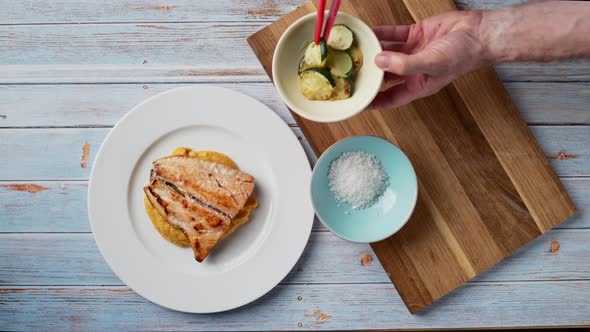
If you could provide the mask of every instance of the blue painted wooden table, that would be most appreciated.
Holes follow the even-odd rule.
[[[377,260],[365,267],[360,260],[372,251],[369,246],[341,241],[316,222],[308,247],[296,267],[276,289],[251,305],[224,314],[194,315],[169,311],[145,300],[126,287],[111,271],[97,251],[88,223],[86,209],[87,180],[94,156],[110,127],[135,104],[162,91],[190,84],[213,84],[239,90],[262,101],[279,114],[310,149],[247,44],[246,37],[304,2],[303,0],[263,1],[226,0],[208,1],[176,0],[165,1],[151,0],[56,0],[18,1],[0,0],[0,183],[0,329],[21,330],[227,330],[402,329],[555,326],[590,325],[590,85],[590,61],[575,61],[547,64],[508,64],[496,68],[578,207],[578,214],[423,312],[413,316],[408,313]],[[464,9],[495,8],[520,2],[516,0],[458,0],[458,6]]]

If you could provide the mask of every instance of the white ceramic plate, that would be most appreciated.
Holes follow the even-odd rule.
[[[311,177],[310,165],[298,140],[290,129],[276,114],[263,104],[247,96],[230,90],[213,87],[201,86],[170,90],[151,98],[132,109],[110,132],[97,155],[91,174],[88,192],[88,211],[93,233],[100,251],[117,276],[136,292],[151,301],[174,310],[196,313],[218,312],[235,308],[255,300],[270,290],[282,280],[297,262],[310,236],[314,214],[309,193]],[[154,228],[146,214],[143,203],[143,187],[147,182],[152,161],[169,154],[178,146],[186,146],[198,150],[213,150],[227,154],[238,163],[239,167],[256,178],[255,194],[261,205],[253,212],[251,221],[215,247],[203,263],[196,262],[191,248],[179,248],[163,239]]]

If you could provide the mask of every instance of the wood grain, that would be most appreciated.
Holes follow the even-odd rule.
[[[282,0],[250,1],[218,0],[209,2],[186,0],[171,0],[163,2],[158,0],[125,0],[121,1],[111,0],[101,1],[100,3],[90,0],[32,1],[27,0],[16,2],[3,6],[3,10],[0,14],[0,21],[6,24],[65,23],[82,23],[141,22],[152,23],[165,22],[224,21],[264,21],[273,20],[292,10],[304,1],[298,0]]]
[[[124,286],[125,284],[115,276],[97,250],[92,234],[0,234],[0,278],[3,286],[60,285],[66,286],[85,285],[97,285]],[[590,279],[590,257],[587,253],[587,244],[590,240],[590,230],[555,229],[532,241],[514,254],[470,282],[540,281],[545,280],[560,281]],[[389,279],[377,258],[368,266],[361,265],[361,259],[366,253],[374,255],[369,245],[346,242],[327,232],[313,232],[304,253],[282,284],[326,284],[387,283]],[[557,253],[550,253],[551,241],[557,241],[561,247]]]
[[[148,84],[71,84],[49,85],[42,84],[32,85],[0,85],[0,116],[0,127],[24,127],[47,126],[57,127],[112,126],[130,109],[142,101],[163,91],[187,85],[188,84]],[[566,83],[508,82],[506,87],[526,122],[530,124],[583,124],[590,125],[590,113],[587,108],[590,103],[590,83]],[[296,125],[295,121],[271,83],[209,83],[243,92],[261,101],[277,113],[287,124]],[[43,99],[43,107],[39,107],[38,101]]]
[[[274,21],[305,2],[301,0],[293,0],[281,1],[275,0],[259,1],[248,1],[220,0],[208,2],[197,2],[189,0],[172,0],[164,2],[153,0],[146,1],[132,0],[107,0],[99,2],[88,0],[64,0],[60,1],[44,0],[34,1],[26,0],[24,1],[12,2],[8,5],[2,6],[3,10],[0,14],[0,21],[4,24],[33,24],[66,23],[77,24],[81,23],[144,22],[183,22],[206,21]],[[486,9],[496,9],[525,2],[527,0],[457,0],[456,5],[463,10]]]
[[[87,180],[90,173],[91,167],[83,168],[80,164],[84,144],[89,143],[91,150],[87,160],[89,166],[93,164],[94,158],[110,129],[111,128],[50,128],[34,129],[25,128],[21,129],[0,129],[0,155],[11,155],[12,165],[5,163],[0,163],[0,180],[18,180],[22,179],[33,180]],[[313,154],[299,128],[292,128],[293,132],[299,139],[308,156]]]
[[[509,255],[528,242],[571,216],[576,209],[526,124],[522,119],[501,82],[492,69],[486,69],[466,76],[435,95],[415,102],[399,109],[360,114],[352,119],[335,124],[318,124],[294,116],[314,150],[318,155],[335,142],[348,136],[366,134],[382,137],[400,146],[412,161],[419,179],[419,196],[416,209],[409,223],[398,233],[386,240],[371,245],[410,311],[416,313]],[[405,7],[399,2],[386,0],[366,2],[352,0],[343,4],[343,9],[359,17],[370,25],[407,24],[433,14],[455,9],[451,0],[426,2],[404,1]],[[311,2],[306,4],[250,37],[248,42],[271,78],[272,52],[282,32],[299,17],[315,11]]]
[[[249,69],[255,68],[256,60],[249,52],[240,52],[240,48],[247,48],[245,37],[263,27],[262,23],[238,22],[226,22],[218,24],[209,22],[201,23],[171,24],[120,24],[98,25],[81,25],[73,29],[68,25],[33,26],[0,26],[0,40],[8,41],[0,50],[1,65],[17,65],[21,64],[36,65],[58,64],[77,65],[112,65],[123,64],[148,65],[166,65],[199,64],[204,68],[240,67],[247,74]],[[209,66],[209,60],[219,59]],[[236,66],[237,62],[244,66]]]
[[[21,191],[10,188],[11,183],[0,182],[0,221],[0,233],[7,232],[17,232],[21,233],[32,232],[91,232],[86,207],[87,195],[87,182],[70,182],[33,183],[29,182],[15,184],[29,184],[41,186],[48,189],[33,194],[25,191]]]
[[[151,304],[122,285],[105,265],[88,234],[68,234],[64,232],[89,232],[86,209],[86,172],[78,172],[82,148],[80,137],[90,137],[92,158],[108,129],[25,129],[0,129],[2,158],[0,173],[15,181],[0,181],[0,232],[20,232],[28,234],[0,234],[0,283],[11,282],[0,291],[0,326],[6,330],[212,330],[401,329],[487,327],[573,326],[590,325],[584,310],[571,310],[571,305],[586,309],[589,290],[570,278],[587,277],[588,261],[585,256],[586,230],[589,226],[590,183],[588,178],[567,178],[562,180],[579,208],[579,213],[557,227],[577,229],[570,231],[549,231],[425,312],[410,317],[390,285],[368,284],[388,281],[377,259],[367,268],[360,265],[358,256],[371,251],[366,245],[349,244],[332,237],[317,221],[310,248],[302,259],[302,271],[293,272],[275,292],[248,307],[220,315],[196,316],[176,313]],[[14,1],[0,0],[0,121],[0,128],[45,127],[110,127],[131,107],[156,92],[188,83],[219,84],[239,90],[262,100],[292,125],[296,122],[285,109],[269,80],[245,45],[241,22],[250,24],[249,33],[303,4],[304,0],[268,1],[220,0],[214,1],[160,0],[62,0]],[[567,62],[561,63],[504,65],[497,68],[524,119],[531,124],[588,124],[589,75],[587,62]],[[569,159],[550,161],[560,174],[568,177],[590,175],[588,127],[535,127],[531,128],[550,158],[563,155]],[[204,41],[205,49],[196,49],[193,42],[179,40],[196,36],[209,25],[208,32],[243,46],[216,56],[217,43]],[[493,9],[521,2],[521,0],[456,0],[461,9]],[[131,42],[133,48],[104,47],[117,44],[117,37]],[[49,189],[32,193],[14,189],[31,185]],[[562,244],[555,255],[548,251],[552,239]],[[323,321],[315,321],[316,309],[332,317]],[[53,151],[37,157],[22,155],[45,149]],[[64,181],[35,181],[62,177]],[[63,234],[29,234],[37,232],[59,232]],[[20,48],[21,53],[12,52],[11,47]],[[178,32],[161,33],[168,28]],[[553,278],[557,282],[538,282]]]
[[[269,82],[268,77],[261,69],[249,69],[250,62],[241,63],[239,67],[228,66],[226,62],[218,64],[219,58],[206,58],[200,63],[192,62],[188,64],[185,60],[179,58],[180,63],[176,65],[124,64],[83,64],[69,65],[65,64],[21,65],[0,65],[0,84],[61,84],[66,83],[83,84],[126,83],[173,83],[258,82]],[[524,63],[496,66],[499,76],[506,82],[585,82],[590,81],[590,72],[585,72],[589,67],[589,63],[579,62],[556,62],[556,63],[528,65]],[[111,49],[103,52],[117,52]],[[203,56],[209,56],[206,52]]]
[[[209,66],[201,64],[155,65],[145,64],[121,64],[115,65],[101,64],[91,65],[93,64],[73,65],[61,64],[55,65],[0,65],[0,85],[9,84],[94,84],[117,83],[209,83],[222,82],[226,83],[249,82],[267,82],[269,78],[262,72],[243,71],[244,67],[239,68],[223,66]]]
[[[552,170],[539,145],[534,143],[534,138],[503,85],[493,69],[489,68],[467,74],[455,81],[449,89],[452,94],[456,92],[455,101],[461,100],[475,122],[468,125],[477,125],[506,172],[528,211],[514,220],[513,227],[509,226],[506,233],[497,240],[508,239],[516,235],[514,226],[523,224],[517,222],[530,213],[534,223],[530,223],[531,229],[523,229],[523,239],[514,241],[517,247],[529,240],[529,234],[534,234],[537,228],[542,234],[575,213],[575,208],[558,178],[556,173]],[[422,2],[415,0],[403,0],[414,20],[418,21],[456,9],[452,0]],[[497,215],[497,220],[503,220],[502,215]],[[539,185],[530,185],[533,180]],[[496,203],[492,210],[496,210],[498,206]],[[504,227],[501,223],[497,227]],[[513,252],[514,247],[508,250]]]
[[[403,308],[403,304],[391,284],[325,285],[299,285],[279,286],[252,305],[228,312],[211,315],[186,314],[166,309],[149,302],[125,287],[36,287],[32,288],[10,287],[0,288],[0,306],[11,310],[0,310],[0,320],[6,330],[152,330],[205,331],[222,330],[226,331],[247,330],[255,331],[280,330],[366,330],[369,325],[371,329],[415,329],[502,328],[535,326],[540,327],[550,327],[578,325],[585,326],[590,325],[590,320],[585,310],[571,310],[590,307],[590,281],[570,281],[566,282],[504,283],[480,283],[470,284],[449,295],[436,304],[417,315],[411,315]],[[322,321],[313,314],[317,310],[332,317]]]
[[[9,233],[13,232],[22,233],[48,233],[55,232],[68,233],[91,232],[87,216],[86,203],[87,181],[46,182],[0,182],[0,201],[4,203],[0,207],[0,233]],[[566,221],[555,227],[561,229],[590,229],[590,178],[566,178],[561,180],[570,194],[578,209],[578,213]],[[26,185],[29,184],[41,186],[48,189],[33,195],[27,192],[12,190],[6,187],[12,185]],[[313,227],[314,231],[328,231],[317,219]],[[30,206],[36,206],[32,210]]]
[[[83,146],[87,141],[92,149],[88,159],[89,167],[93,163],[95,155],[110,129],[106,128],[19,128],[17,129],[0,129],[0,155],[9,155],[13,157],[0,164],[0,181],[37,180],[87,180],[91,168],[80,168],[80,161]],[[532,126],[531,128],[536,138],[544,149],[545,154],[560,176],[590,176],[590,154],[587,147],[590,146],[590,126]],[[293,131],[299,138],[312,164],[317,160],[316,156],[300,128],[294,127]]]
[[[238,22],[214,22],[134,24],[85,24],[76,26],[68,25],[0,25],[0,38],[3,42],[0,52],[0,83],[44,83],[183,82],[199,82],[224,79],[239,81],[268,80],[252,53],[247,51],[246,37],[263,28],[268,23],[260,22]],[[566,61],[543,64],[537,63],[504,64],[497,67],[499,74],[505,81],[590,81],[590,61]],[[387,15],[398,15],[390,12],[382,15],[377,23],[387,22]]]

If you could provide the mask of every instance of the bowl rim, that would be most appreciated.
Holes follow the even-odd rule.
[[[379,81],[378,88],[373,91],[371,98],[361,106],[359,110],[342,116],[335,116],[331,118],[319,117],[314,115],[306,114],[298,110],[298,107],[289,101],[285,96],[286,95],[279,86],[277,78],[277,72],[278,64],[276,55],[278,51],[284,43],[289,34],[311,17],[317,16],[317,13],[310,13],[301,17],[293,23],[283,32],[276,45],[273,53],[272,66],[272,79],[276,89],[281,97],[282,101],[286,104],[291,111],[304,118],[319,123],[332,123],[346,120],[364,111],[379,93],[384,80],[384,74],[383,70],[379,75]],[[377,37],[370,26],[356,16],[340,11],[337,16],[346,16],[361,25],[367,27],[371,34],[378,42],[380,51],[382,48]],[[326,10],[327,14],[330,11]]]
[[[372,135],[359,135],[355,136],[351,136],[338,140],[327,148],[318,159],[313,168],[310,185],[310,195],[312,204],[315,214],[320,221],[331,233],[344,240],[356,243],[370,244],[384,240],[392,236],[401,230],[407,223],[413,214],[416,206],[419,193],[418,178],[413,164],[406,154],[400,147],[381,137]],[[414,179],[416,186],[416,192],[414,196],[412,205],[409,213],[399,225],[398,227],[389,232],[385,236],[367,241],[361,241],[349,238],[337,232],[325,222],[317,211],[315,200],[313,198],[314,196],[313,185],[316,174],[317,167],[327,154],[331,150],[335,148],[335,146],[345,141],[357,138],[368,138],[381,140],[402,152],[403,156],[409,161],[411,171],[414,175]]]

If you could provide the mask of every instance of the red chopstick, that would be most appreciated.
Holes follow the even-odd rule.
[[[329,15],[329,17],[324,30],[324,39],[327,41],[329,38],[330,33],[336,18],[341,2],[341,0],[333,0],[330,10]]]
[[[314,39],[316,46],[320,43],[324,21],[324,16],[325,10],[326,0],[319,0],[318,2],[316,27]]]

